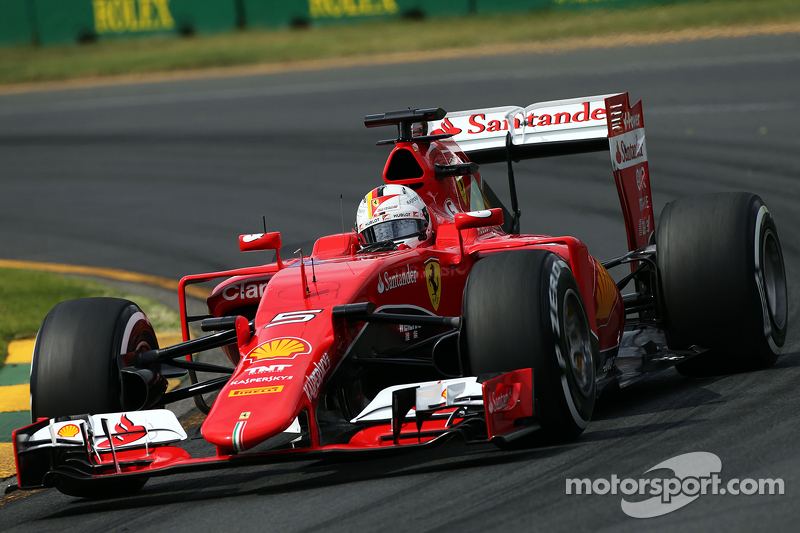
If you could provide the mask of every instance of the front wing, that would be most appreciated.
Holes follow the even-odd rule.
[[[194,458],[188,452],[174,444],[188,438],[174,414],[166,409],[94,415],[61,422],[51,419],[44,419],[14,431],[13,440],[18,477],[17,489],[33,489],[63,485],[90,486],[116,480],[153,477],[186,472],[350,455],[354,454],[387,455],[440,444],[456,436],[468,442],[508,442],[538,429],[534,411],[532,369],[524,369],[482,379],[473,377],[405,385],[384,390],[354,422],[363,427],[347,443],[321,446],[300,435],[290,435],[283,446],[262,452]],[[294,424],[286,432],[298,431]]]

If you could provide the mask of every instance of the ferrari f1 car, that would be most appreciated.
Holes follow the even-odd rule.
[[[623,387],[646,375],[675,365],[682,374],[695,375],[766,367],[776,362],[787,332],[787,295],[781,247],[773,217],[758,195],[727,193],[684,198],[667,204],[655,226],[641,102],[630,107],[627,93],[445,114],[443,109],[411,109],[366,116],[366,127],[397,126],[397,138],[379,143],[394,145],[383,172],[384,184],[365,198],[356,230],[318,238],[310,255],[282,259],[280,233],[240,235],[241,251],[275,250],[275,262],[262,266],[188,276],[179,283],[184,343],[161,348],[146,315],[132,302],[116,299],[82,299],[60,303],[46,317],[36,339],[31,378],[32,424],[13,433],[19,489],[52,487],[71,495],[119,494],[140,489],[149,477],[213,468],[355,454],[391,454],[435,445],[454,437],[506,447],[528,445],[537,435],[562,440],[577,439],[589,424],[597,396],[608,387]],[[609,150],[629,247],[620,257],[598,262],[576,237],[521,234],[513,168],[520,160]],[[188,437],[173,413],[162,406],[192,396],[206,416],[198,435],[215,446],[207,457],[193,457],[177,443]],[[478,164],[506,163],[511,200],[507,209],[478,171]],[[225,277],[208,298],[208,315],[194,316],[186,313],[186,286]],[[230,368],[194,360],[191,354],[220,347],[231,361]],[[167,393],[167,379],[189,372],[191,384]],[[412,234],[395,235],[385,229],[414,227]],[[221,377],[198,381],[197,372],[217,372]],[[209,335],[190,338],[192,322]],[[395,197],[414,197],[410,212]],[[210,408],[201,395],[217,392]],[[607,270],[622,266],[616,281]]]

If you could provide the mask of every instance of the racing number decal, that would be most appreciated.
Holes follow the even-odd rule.
[[[315,318],[317,314],[323,311],[321,308],[317,310],[313,310],[299,311],[280,313],[275,316],[265,328],[267,328],[279,325],[294,323],[301,323],[310,321]]]
[[[434,258],[427,261],[424,268],[426,282],[429,294],[429,297],[434,310],[438,310],[441,298],[441,274],[439,260]]]

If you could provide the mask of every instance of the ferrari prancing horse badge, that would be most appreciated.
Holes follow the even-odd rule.
[[[441,298],[441,278],[440,265],[437,258],[432,258],[427,261],[424,269],[427,286],[431,303],[435,311],[438,309]]]

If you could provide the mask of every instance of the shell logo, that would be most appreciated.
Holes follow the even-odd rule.
[[[288,338],[280,338],[271,340],[261,344],[249,353],[247,357],[254,361],[268,360],[282,358],[294,359],[298,354],[307,354],[311,352],[311,345],[304,340],[290,337]]]
[[[58,430],[57,435],[66,438],[73,437],[78,434],[80,430],[77,425],[73,424],[69,424],[62,427]]]
[[[615,282],[606,269],[598,265],[599,268],[596,269],[595,281],[596,289],[595,298],[596,320],[604,320],[610,316],[618,297],[618,290]]]

